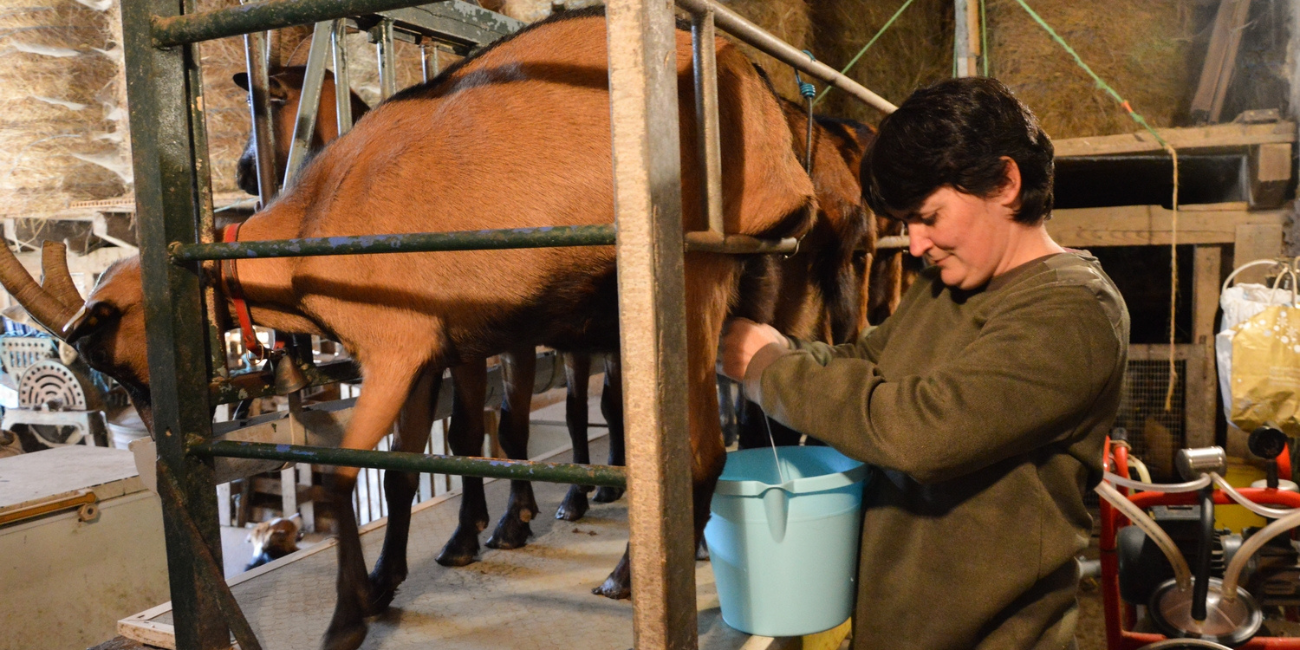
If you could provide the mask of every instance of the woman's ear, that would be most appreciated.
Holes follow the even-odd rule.
[[[1004,163],[1004,183],[995,191],[995,198],[998,203],[1008,207],[1015,211],[1019,209],[1021,185],[1021,175],[1017,163],[1008,156],[1001,159]]]

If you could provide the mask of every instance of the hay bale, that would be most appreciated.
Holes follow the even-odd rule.
[[[1077,51],[1086,63],[1155,127],[1185,125],[1200,69],[1199,61],[1189,60],[1195,35],[1193,7],[1178,0],[1113,0],[1100,12],[1094,4],[1059,0],[1036,0],[1030,5]],[[1045,130],[1053,139],[1132,132],[1141,129],[1092,80],[1058,44],[1013,0],[989,0],[987,5],[991,74],[1006,83],[1038,115]]]
[[[815,56],[822,56],[813,48],[812,19],[809,3],[805,0],[719,0],[723,5],[797,48],[811,50]],[[731,39],[739,45],[740,49],[767,72],[779,94],[789,99],[801,101],[793,68],[747,45]]]
[[[900,103],[917,88],[952,76],[953,3],[949,0],[916,0],[881,37],[847,75],[894,103]],[[904,0],[829,0],[812,4],[812,22],[814,26],[814,53],[834,69],[842,69],[903,4]],[[884,114],[834,89],[817,108],[821,112],[877,125]]]
[[[79,3],[72,0],[45,0],[38,2],[0,0],[0,32],[4,37],[0,52],[6,63],[0,71],[0,217],[44,217],[65,210],[71,201],[108,199],[123,194],[131,179],[123,76],[118,3]]]

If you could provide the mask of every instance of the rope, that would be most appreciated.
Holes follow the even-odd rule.
[[[891,17],[881,28],[853,58],[849,62],[840,72],[845,75],[858,61],[877,40],[888,30],[903,11],[916,0],[907,0]],[[820,103],[834,86],[827,86],[815,100],[814,104]]]
[[[1171,222],[1171,287],[1170,308],[1169,377],[1165,405],[1166,412],[1172,410],[1172,399],[1177,377],[1175,362],[1175,326],[1177,291],[1177,257],[1178,181],[1178,163],[1176,151],[1119,93],[1092,70],[1081,57],[1045,20],[1027,4],[1026,0],[1016,0],[1035,22],[1047,32],[1051,38],[1070,54],[1081,68],[1094,80],[1096,87],[1110,95],[1131,118],[1151,135],[1158,144],[1170,155],[1173,162],[1173,190]]]
[[[799,70],[795,68],[795,78],[801,94],[807,101],[807,125],[805,159],[804,166],[807,173],[811,175],[812,171],[814,127],[814,109],[817,92],[813,84],[802,80]],[[817,58],[808,50],[802,50],[814,63]]]

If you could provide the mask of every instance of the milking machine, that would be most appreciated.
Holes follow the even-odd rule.
[[[1300,639],[1270,636],[1265,619],[1265,609],[1281,608],[1290,620],[1300,614],[1300,553],[1290,533],[1300,524],[1300,493],[1293,484],[1278,477],[1292,474],[1286,434],[1274,428],[1260,427],[1250,435],[1250,451],[1269,462],[1268,478],[1250,488],[1234,488],[1224,478],[1228,458],[1221,447],[1180,450],[1176,464],[1185,483],[1158,484],[1130,478],[1130,466],[1141,467],[1140,461],[1130,458],[1128,444],[1122,440],[1107,441],[1107,474],[1097,491],[1101,497],[1101,528],[1102,590],[1108,649],[1117,650],[1140,648],[1241,648],[1247,650],[1300,650]],[[1239,505],[1273,522],[1262,528],[1245,528],[1240,535],[1215,526],[1216,505]]]

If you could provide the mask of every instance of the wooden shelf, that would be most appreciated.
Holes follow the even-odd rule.
[[[1249,147],[1253,145],[1296,142],[1297,136],[1297,123],[1290,121],[1279,121],[1270,123],[1254,124],[1231,123],[1200,127],[1156,129],[1163,139],[1180,152]],[[1053,141],[1056,157],[1097,156],[1157,152],[1163,149],[1147,131],[1139,131],[1129,134],[1062,139]]]
[[[1172,237],[1172,212],[1157,205],[1129,206],[1056,210],[1047,226],[1053,238],[1063,246],[1083,248],[1097,246],[1170,245]],[[1248,211],[1243,203],[1186,206],[1179,209],[1177,239],[1178,244],[1231,244],[1237,242],[1239,226],[1262,226],[1280,232],[1286,218],[1287,210]]]

